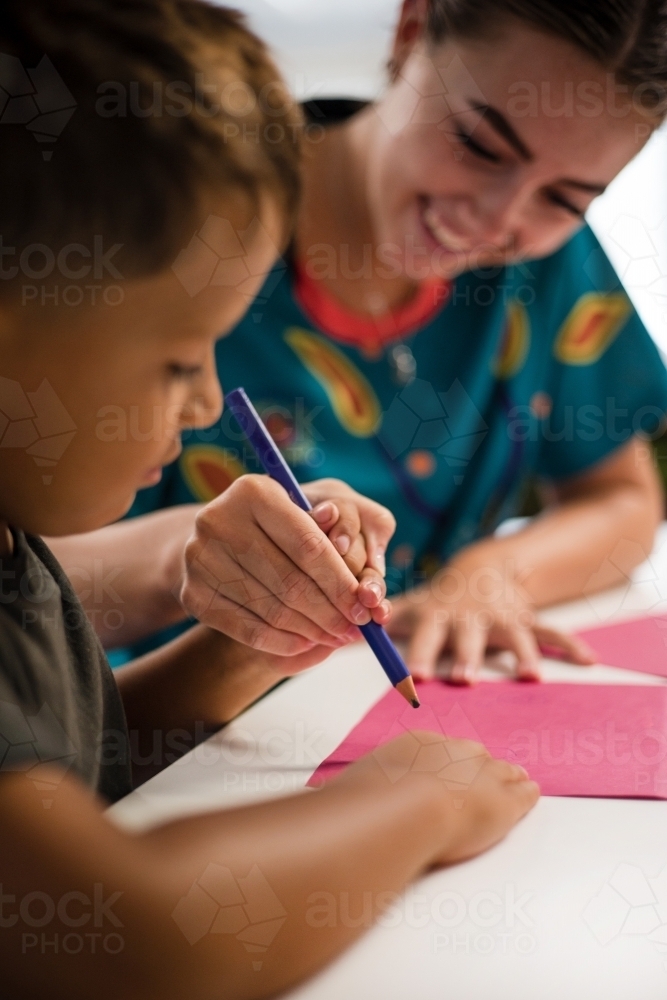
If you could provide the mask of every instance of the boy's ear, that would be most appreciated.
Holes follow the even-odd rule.
[[[403,0],[401,12],[395,34],[391,58],[389,64],[389,69],[392,83],[396,78],[417,42],[423,37],[427,18],[429,0]]]

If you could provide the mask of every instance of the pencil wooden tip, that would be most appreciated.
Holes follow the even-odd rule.
[[[420,702],[418,698],[412,677],[408,676],[395,685],[397,691],[411,704],[413,708],[420,708]]]

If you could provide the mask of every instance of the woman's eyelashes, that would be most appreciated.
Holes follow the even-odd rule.
[[[547,193],[548,200],[553,204],[565,210],[579,219],[584,220],[586,209],[581,209],[571,203],[564,197],[557,192],[551,191]]]
[[[455,134],[461,144],[474,155],[488,163],[499,164],[503,163],[503,157],[483,145],[468,132],[458,125]],[[548,191],[547,200],[552,204],[581,220],[585,217],[587,208],[582,209],[571,203],[567,198],[556,191]]]
[[[458,126],[456,130],[456,135],[461,144],[471,151],[477,157],[491,163],[497,164],[502,162],[502,157],[478,142],[477,140],[473,139],[471,134]]]

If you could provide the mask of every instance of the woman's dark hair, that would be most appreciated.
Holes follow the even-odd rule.
[[[667,0],[430,0],[427,21],[427,35],[433,42],[439,42],[452,35],[464,38],[484,37],[497,28],[505,18],[514,17],[541,31],[561,38],[576,46],[613,74],[619,81],[638,90],[642,106],[663,115],[667,112]]]

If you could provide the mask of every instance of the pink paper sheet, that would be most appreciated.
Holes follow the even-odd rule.
[[[473,739],[486,745],[492,755],[523,765],[545,795],[667,799],[667,687],[505,682],[482,683],[472,688],[457,688],[437,681],[419,685],[420,709],[412,709],[394,689],[378,702],[329,758],[323,762],[308,783],[315,786],[337,774],[344,766],[408,730],[418,729]],[[426,751],[415,737],[415,767],[424,762]],[[456,764],[448,765],[455,781]]]
[[[667,677],[667,616],[654,616],[626,621],[576,633],[590,645],[598,657],[600,663],[659,676]]]

